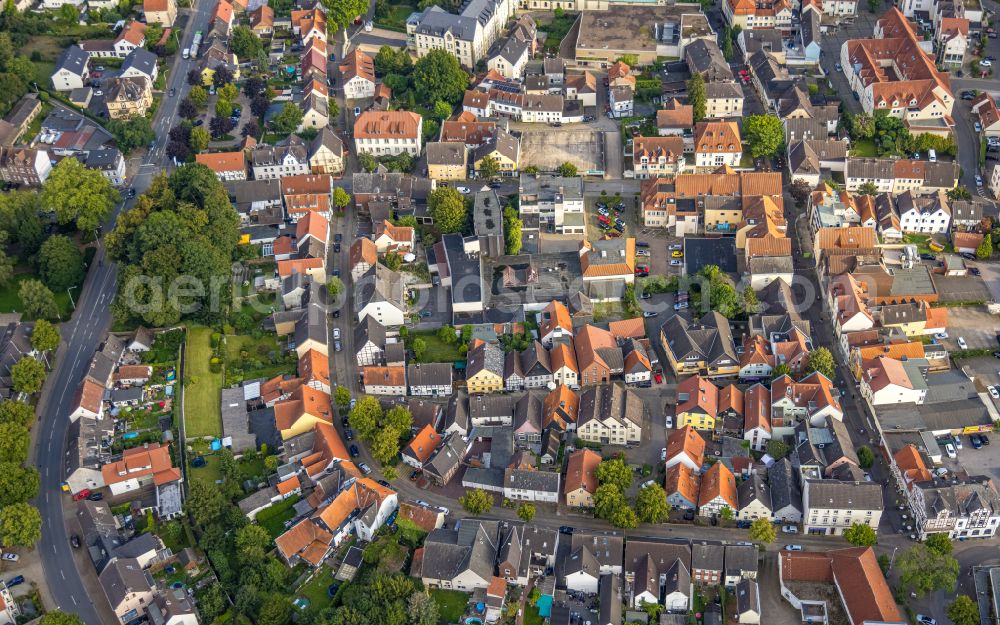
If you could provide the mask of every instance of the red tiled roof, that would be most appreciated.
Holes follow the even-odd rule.
[[[567,466],[564,483],[564,493],[570,493],[582,488],[592,495],[598,487],[598,481],[596,475],[597,466],[601,463],[602,457],[594,451],[587,449],[582,449],[572,452],[567,460]]]

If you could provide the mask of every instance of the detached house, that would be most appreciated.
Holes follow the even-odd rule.
[[[719,403],[719,389],[709,380],[698,375],[694,375],[681,381],[677,387],[676,426],[680,428],[691,426],[697,429],[711,431],[715,429]]]
[[[372,98],[375,94],[375,76],[373,59],[356,47],[355,50],[348,54],[340,65],[342,80],[341,86],[345,98],[352,99]]]
[[[699,122],[695,127],[695,163],[697,168],[716,168],[727,165],[733,167],[739,166],[743,153],[739,128],[736,122]]]
[[[682,316],[674,314],[661,326],[660,340],[671,366],[677,375],[685,375],[697,373],[708,377],[733,376],[739,374],[740,366],[728,320],[716,311],[707,313],[696,323],[692,323]]]
[[[354,135],[357,153],[378,156],[407,153],[415,157],[421,153],[422,129],[422,118],[415,113],[406,111],[366,111],[357,117],[354,124]]]

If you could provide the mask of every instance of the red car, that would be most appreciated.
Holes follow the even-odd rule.
[[[80,501],[88,497],[92,492],[88,489],[83,489],[77,493],[72,496],[73,501]]]
[[[656,385],[657,384],[662,384],[663,380],[662,376],[660,373],[656,373],[654,377]]]
[[[598,215],[597,218],[601,223],[610,223],[609,217],[601,215]]]
[[[650,269],[646,266],[641,265],[636,267],[635,272],[636,274],[643,273],[648,273]]]

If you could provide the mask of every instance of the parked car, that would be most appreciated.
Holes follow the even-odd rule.
[[[362,472],[365,476],[369,475],[372,473],[372,469],[365,463],[360,463],[359,462],[358,467]]]
[[[643,313],[643,317],[646,318],[656,317],[659,314],[655,311],[644,311]]]
[[[670,266],[680,266],[683,264],[681,260],[676,259],[674,259],[670,261]]]
[[[784,525],[781,529],[782,533],[793,534],[798,534],[798,527],[794,525]]]
[[[2,558],[4,561],[17,562],[19,559],[19,555],[10,552],[6,552],[2,554]]]
[[[353,439],[353,431],[349,428],[345,428],[344,431],[344,438],[348,441],[352,441]]]
[[[349,453],[352,458],[357,458],[360,454],[359,450],[356,444],[352,444],[349,448]]]
[[[953,439],[953,443],[956,449],[959,450],[963,450],[963,445],[961,440],[959,436],[958,437],[957,435],[952,437]]]
[[[569,526],[560,526],[559,531],[562,534],[572,535],[573,534],[575,530],[573,527]]]
[[[468,194],[472,191],[467,187],[463,186],[457,186],[456,189],[459,193],[464,194]]]
[[[926,253],[922,253],[919,257],[923,260],[934,261],[937,259],[935,254]]]
[[[651,298],[651,294],[647,292],[644,292],[639,295],[639,299],[649,299]]]
[[[88,497],[92,492],[88,489],[84,489],[73,495],[72,499],[75,501],[80,501]]]
[[[639,489],[641,490],[656,484],[656,480],[650,479],[652,480],[648,480],[640,485]]]
[[[976,185],[978,187],[982,187],[983,185],[983,180],[981,176],[977,174],[975,177]]]
[[[958,343],[959,347],[963,350],[967,350],[968,346],[964,338],[963,337],[959,337],[958,339]]]
[[[947,456],[951,459],[957,459],[957,454],[955,449],[952,444],[949,443],[945,445],[945,449]]]
[[[92,501],[101,501],[103,498],[103,494],[99,492],[95,492],[87,496],[87,500]]]
[[[342,249],[342,247],[341,243],[335,243],[334,246],[334,252],[336,253],[340,253]]]
[[[22,575],[17,575],[6,583],[6,586],[9,588],[24,583],[25,579]]]
[[[661,449],[661,455],[660,453],[661,462],[665,461],[666,459],[667,452],[667,448],[665,447]]]
[[[980,433],[982,434],[979,434],[980,439],[983,444],[983,445],[988,446],[990,445],[990,441],[988,435],[984,433]]]
[[[752,525],[752,521],[748,520],[738,520],[735,526],[739,529],[749,529]]]
[[[683,255],[683,251],[677,250],[671,252],[671,257],[676,259],[683,258],[684,254]]]
[[[978,276],[977,277],[981,275],[981,271],[978,268],[974,267],[970,267],[969,269],[969,273],[974,276]]]
[[[422,471],[418,469],[416,469],[411,472],[409,479],[412,481],[416,481],[419,477]]]
[[[74,548],[79,548],[81,545],[81,541],[79,535],[75,534],[73,534],[70,538],[71,546]]]
[[[936,619],[919,613],[916,617],[917,622],[923,625],[936,625]]]
[[[974,449],[981,449],[983,445],[981,440],[979,436],[973,433],[970,437],[970,443]]]
[[[790,545],[785,545],[784,549],[787,551],[802,551],[803,547],[801,545],[797,545],[789,544]]]
[[[945,340],[949,338],[949,336],[946,332],[942,332],[940,333],[934,334],[934,338],[938,340]]]
[[[666,415],[665,418],[665,427],[668,431],[669,430],[673,429],[673,416],[671,415]]]
[[[682,245],[680,244],[670,244],[668,247],[668,251],[682,250]]]
[[[662,376],[660,373],[656,373],[655,375],[654,373],[654,379],[656,384],[662,384],[663,380]]]

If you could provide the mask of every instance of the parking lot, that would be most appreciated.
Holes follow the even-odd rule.
[[[993,299],[989,289],[982,279],[971,275],[961,276],[947,276],[936,274],[931,275],[938,292],[941,302],[981,302]]]
[[[565,162],[570,162],[577,167],[581,175],[585,175],[589,172],[603,172],[605,168],[605,143],[604,132],[599,130],[581,129],[555,131],[547,126],[532,124],[540,128],[523,131],[521,138],[521,146],[522,166],[536,166],[542,171],[554,171]]]
[[[984,349],[993,348],[1000,349],[996,339],[997,330],[1000,319],[988,313],[984,307],[953,307],[948,310],[948,339],[941,342],[951,351],[959,350],[958,337],[964,338],[968,349]]]

